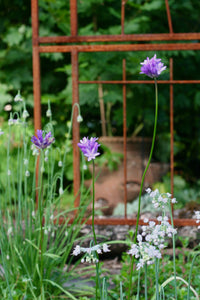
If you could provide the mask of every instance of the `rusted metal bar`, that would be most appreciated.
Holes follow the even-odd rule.
[[[125,0],[121,0],[121,34],[124,35],[124,28],[125,14],[125,7],[126,1]]]
[[[178,51],[187,50],[200,50],[200,43],[161,43],[157,44],[114,44],[110,45],[106,44],[102,45],[59,45],[43,46],[39,46],[39,51],[42,53],[62,52],[60,53],[69,52],[75,50],[79,52],[112,52],[117,51],[115,52],[142,51],[164,51],[180,50]]]
[[[77,0],[70,0],[70,24],[71,32],[71,36],[77,36],[78,27],[77,12]]]
[[[131,219],[129,218],[95,218],[94,221],[95,225],[113,225],[117,226],[118,225],[127,225],[132,226],[136,225],[136,218]],[[174,225],[176,227],[193,226],[197,227],[199,224],[197,224],[195,219],[173,219]],[[64,218],[59,218],[59,222],[60,224],[64,223],[66,219]],[[139,225],[146,225],[142,219],[139,220]],[[92,219],[88,219],[87,222],[88,226],[92,224]],[[151,220],[157,223],[158,223],[158,220],[153,218]],[[74,220],[72,217],[69,221],[69,223],[72,223]],[[86,222],[84,218],[82,222]],[[170,219],[169,222],[170,224]]]
[[[126,84],[123,84],[123,143],[124,161],[124,217],[127,218],[127,127],[126,122],[127,118],[126,113]],[[123,70],[123,81],[126,81],[126,61],[127,60],[123,59],[123,66],[122,64]]]
[[[74,203],[75,207],[78,207],[80,202],[80,194],[79,196],[80,188],[80,154],[79,149],[77,145],[80,139],[79,134],[79,123],[77,122],[78,110],[76,106],[74,107],[73,124],[73,164],[74,182],[73,180],[74,188],[74,193],[75,199]],[[79,104],[79,96],[78,75],[78,52],[74,49],[71,54],[72,75],[72,105],[77,104],[75,103]]]
[[[41,99],[40,90],[40,57],[38,45],[39,24],[38,17],[38,0],[32,0],[31,2],[31,6],[32,26],[32,43],[33,51],[32,56],[33,76],[33,84],[34,104],[34,124],[35,130],[40,129],[41,129],[41,108],[40,97]]]
[[[104,80],[98,81],[100,80],[95,81],[95,80],[93,81],[79,81],[79,84],[115,84],[150,84],[154,84],[156,83],[152,80],[116,80]],[[178,84],[200,84],[200,80],[158,80],[157,83],[160,84],[173,84],[171,85]]]
[[[170,167],[171,185],[171,192],[173,198],[174,196],[174,119],[173,100],[173,95],[174,97],[173,88],[173,84],[170,84],[170,122]],[[173,58],[170,58],[170,80],[173,81]],[[172,214],[174,211],[173,204],[171,204],[172,210]]]
[[[173,33],[173,29],[171,16],[170,9],[168,1],[169,0],[165,0],[166,9],[168,22],[169,29],[170,33]]]
[[[191,41],[195,41],[200,39],[200,33],[190,32],[192,33],[178,33],[148,34],[132,34],[110,35],[101,35],[79,36],[57,36],[39,37],[39,43],[72,43],[93,42],[122,42],[135,41],[139,42],[150,41],[184,41],[186,40]]]
[[[104,104],[103,93],[103,87],[101,83],[99,84],[98,85],[98,91],[99,101],[100,109],[101,123],[102,135],[105,136],[107,135],[106,131],[106,127],[105,112]]]

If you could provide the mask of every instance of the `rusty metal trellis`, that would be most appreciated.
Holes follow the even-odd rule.
[[[136,219],[127,218],[127,210],[126,206],[127,202],[126,176],[126,88],[127,84],[154,84],[154,80],[126,80],[126,61],[123,59],[123,76],[122,80],[112,80],[106,81],[102,80],[84,81],[79,81],[78,70],[78,54],[82,52],[137,51],[159,51],[163,50],[167,51],[176,50],[200,50],[200,43],[196,41],[200,40],[200,33],[174,33],[168,0],[165,0],[166,11],[169,29],[169,33],[159,34],[124,34],[125,8],[126,0],[121,0],[121,34],[117,35],[80,36],[78,36],[77,0],[70,0],[70,20],[71,36],[57,36],[39,37],[39,15],[38,0],[31,0],[32,30],[33,58],[33,79],[34,101],[34,123],[35,129],[41,129],[40,78],[40,53],[53,52],[67,52],[71,53],[72,76],[72,103],[79,103],[79,94],[78,90],[79,84],[121,84],[123,88],[123,119],[124,157],[124,199],[125,207],[124,218],[108,218],[95,219],[95,224],[104,225],[136,225]],[[174,164],[174,160],[173,143],[174,139],[173,132],[173,121],[174,117],[173,106],[173,86],[176,84],[200,84],[200,80],[173,80],[173,58],[170,58],[170,80],[158,80],[158,84],[165,84],[169,85],[170,99],[170,130],[171,138],[170,143],[171,151],[170,160],[171,182],[171,191],[173,195]],[[79,161],[80,157],[78,147],[73,147],[74,188],[75,202],[75,207],[79,206],[80,169],[80,165]],[[197,226],[196,221],[192,219],[174,219],[175,226]],[[73,130],[73,144],[76,145],[79,140],[79,127],[78,123],[74,121]],[[112,42],[112,44],[101,44],[95,45],[89,44],[85,45],[84,42],[90,43],[95,42]],[[122,44],[117,42],[137,42],[137,44]],[[74,119],[75,121],[78,113],[76,109]],[[87,224],[91,224],[91,220],[88,220]],[[139,224],[143,224],[142,219]],[[53,43],[55,45],[48,45]],[[69,43],[76,43],[72,45]]]

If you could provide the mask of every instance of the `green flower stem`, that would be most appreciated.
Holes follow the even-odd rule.
[[[145,263],[145,300],[148,300],[147,295],[147,263]]]
[[[140,293],[140,281],[141,269],[139,269],[138,274],[138,278],[137,291],[137,295],[136,300],[139,300],[140,295],[139,297]]]
[[[97,243],[96,235],[95,231],[94,224],[95,206],[95,177],[94,179],[95,175],[95,164],[93,159],[93,169],[92,184],[93,191],[92,194],[92,228],[94,240],[95,246]]]
[[[133,243],[136,243],[138,229],[139,223],[140,214],[141,200],[142,193],[144,182],[145,176],[148,169],[151,161],[154,148],[155,141],[156,135],[157,124],[158,112],[158,91],[156,78],[154,78],[155,82],[155,113],[154,126],[152,142],[150,153],[146,168],[145,169],[142,177],[139,195],[138,209],[136,225],[136,229]],[[131,288],[132,284],[133,268],[134,261],[134,257],[133,255],[131,262],[130,278],[129,285],[128,296],[128,300],[130,300]]]
[[[95,230],[94,223],[95,207],[95,164],[93,159],[93,166],[92,183],[92,227],[94,242],[95,245],[97,245],[97,240]],[[99,262],[97,262],[96,265],[96,298],[94,299],[98,299],[98,287],[100,291],[100,299],[101,297],[100,283],[99,270]],[[98,254],[97,257],[98,259]]]
[[[160,296],[159,298],[159,290],[158,275],[158,260],[156,257],[155,262],[155,270],[156,284],[156,300],[159,300]]]
[[[40,282],[41,294],[42,296],[43,288],[43,268],[44,270],[43,263],[43,241],[44,237],[43,224],[43,196],[42,192],[43,188],[42,186],[43,180],[43,164],[44,162],[43,151],[41,151],[41,154],[39,166],[40,175],[39,190],[38,206],[39,210],[40,224],[40,253],[41,257],[40,268],[40,277],[41,275]]]
[[[177,300],[177,290],[176,275],[176,261],[175,246],[175,236],[174,232],[172,237],[173,249],[173,263],[174,275],[174,279],[175,295],[175,299]],[[171,220],[171,224],[174,229],[173,217],[172,212],[171,203],[169,203],[169,208]]]

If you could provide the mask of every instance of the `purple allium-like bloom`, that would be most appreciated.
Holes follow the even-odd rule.
[[[140,64],[142,65],[140,74],[145,74],[151,78],[156,78],[160,75],[162,71],[166,69],[166,67],[161,61],[161,59],[157,59],[155,54],[150,60],[148,56],[146,60]]]
[[[53,138],[51,132],[47,133],[44,137],[44,131],[42,130],[37,130],[37,138],[36,136],[32,136],[31,141],[36,147],[40,149],[44,149],[51,145],[55,140],[54,136]]]
[[[78,143],[78,147],[80,148],[84,155],[85,156],[88,158],[88,161],[92,161],[90,160],[97,158],[95,157],[101,154],[98,151],[98,147],[101,145],[96,142],[99,139],[97,138],[92,137],[89,139],[85,137],[81,140],[80,139],[80,143]]]

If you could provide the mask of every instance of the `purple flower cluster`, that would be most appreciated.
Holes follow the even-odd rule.
[[[101,145],[96,142],[98,139],[99,138],[91,137],[90,139],[85,137],[81,140],[80,139],[80,143],[78,143],[78,147],[80,148],[84,155],[85,156],[89,159],[87,160],[90,161],[96,158],[96,156],[100,155],[100,153],[96,151],[98,151],[98,147]]]
[[[52,132],[50,132],[45,135],[44,136],[44,131],[42,130],[37,130],[37,138],[36,136],[32,136],[31,141],[38,149],[44,149],[51,145],[55,140],[54,136],[53,138],[51,133]]]
[[[149,77],[152,78],[156,78],[160,75],[162,71],[166,69],[166,67],[161,61],[161,59],[157,59],[155,54],[150,60],[148,56],[146,60],[140,64],[142,65],[140,74],[145,74]]]

